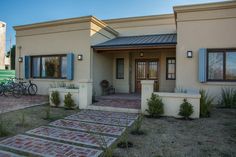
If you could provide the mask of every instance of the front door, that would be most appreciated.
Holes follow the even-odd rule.
[[[154,80],[154,91],[158,91],[158,79],[159,63],[158,59],[148,59],[144,60],[136,60],[135,71],[135,91],[138,93],[142,92],[141,91],[141,80]]]

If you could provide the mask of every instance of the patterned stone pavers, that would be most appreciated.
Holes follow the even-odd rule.
[[[87,131],[92,132],[105,134],[118,136],[122,134],[124,132],[125,128],[125,127],[112,126],[100,124],[88,123],[79,121],[67,120],[58,120],[56,121],[49,124],[49,125],[63,128],[67,128],[76,130]]]
[[[130,113],[116,112],[103,111],[93,110],[82,110],[77,114],[82,114],[91,115],[103,117],[116,118],[133,119],[137,119],[138,115],[139,114],[134,113]]]
[[[10,152],[0,150],[0,157],[22,157],[20,156]]]
[[[134,121],[133,119],[128,119],[118,118],[104,117],[92,115],[84,114],[76,114],[69,116],[64,119],[68,119],[81,121],[90,122],[94,123],[110,125],[125,126],[131,126]]]
[[[70,156],[71,157],[98,157],[102,152],[103,151],[99,150],[88,148],[71,145],[42,139],[28,136],[24,135],[16,135],[16,136],[4,140],[0,142],[0,146],[6,147],[12,149],[36,155],[45,156],[49,156],[66,157]]]
[[[106,136],[101,136],[95,135],[91,133],[87,133],[78,131],[71,131],[69,130],[56,128],[52,127],[43,126],[26,132],[28,134],[45,137],[48,138],[65,141],[79,144],[88,145],[98,147],[107,147],[111,145],[116,139],[117,138]]]

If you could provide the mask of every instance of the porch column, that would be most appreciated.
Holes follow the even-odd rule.
[[[91,105],[92,103],[92,80],[79,80],[79,108],[82,109],[86,109],[88,105]]]
[[[148,100],[151,96],[151,95],[154,91],[154,80],[142,80],[141,83],[142,86],[141,91],[141,111],[144,115],[146,113],[146,109],[148,109],[147,102],[147,98]]]

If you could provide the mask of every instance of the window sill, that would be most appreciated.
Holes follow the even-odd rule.
[[[225,82],[221,81],[223,82],[207,82],[202,84],[211,85],[222,85],[231,86],[233,86],[231,85],[236,86],[236,82]]]
[[[30,78],[30,80],[35,81],[59,81],[57,80],[62,81],[69,82],[72,80],[68,80],[64,78]]]

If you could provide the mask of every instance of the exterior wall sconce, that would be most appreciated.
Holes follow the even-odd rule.
[[[18,62],[23,62],[23,57],[19,57],[18,60]]]
[[[187,51],[187,58],[192,58],[193,56],[193,52],[191,51]]]
[[[80,61],[83,60],[83,55],[82,54],[78,54],[77,59],[78,60]]]
[[[142,52],[140,52],[140,57],[143,57],[144,55],[144,53]]]

